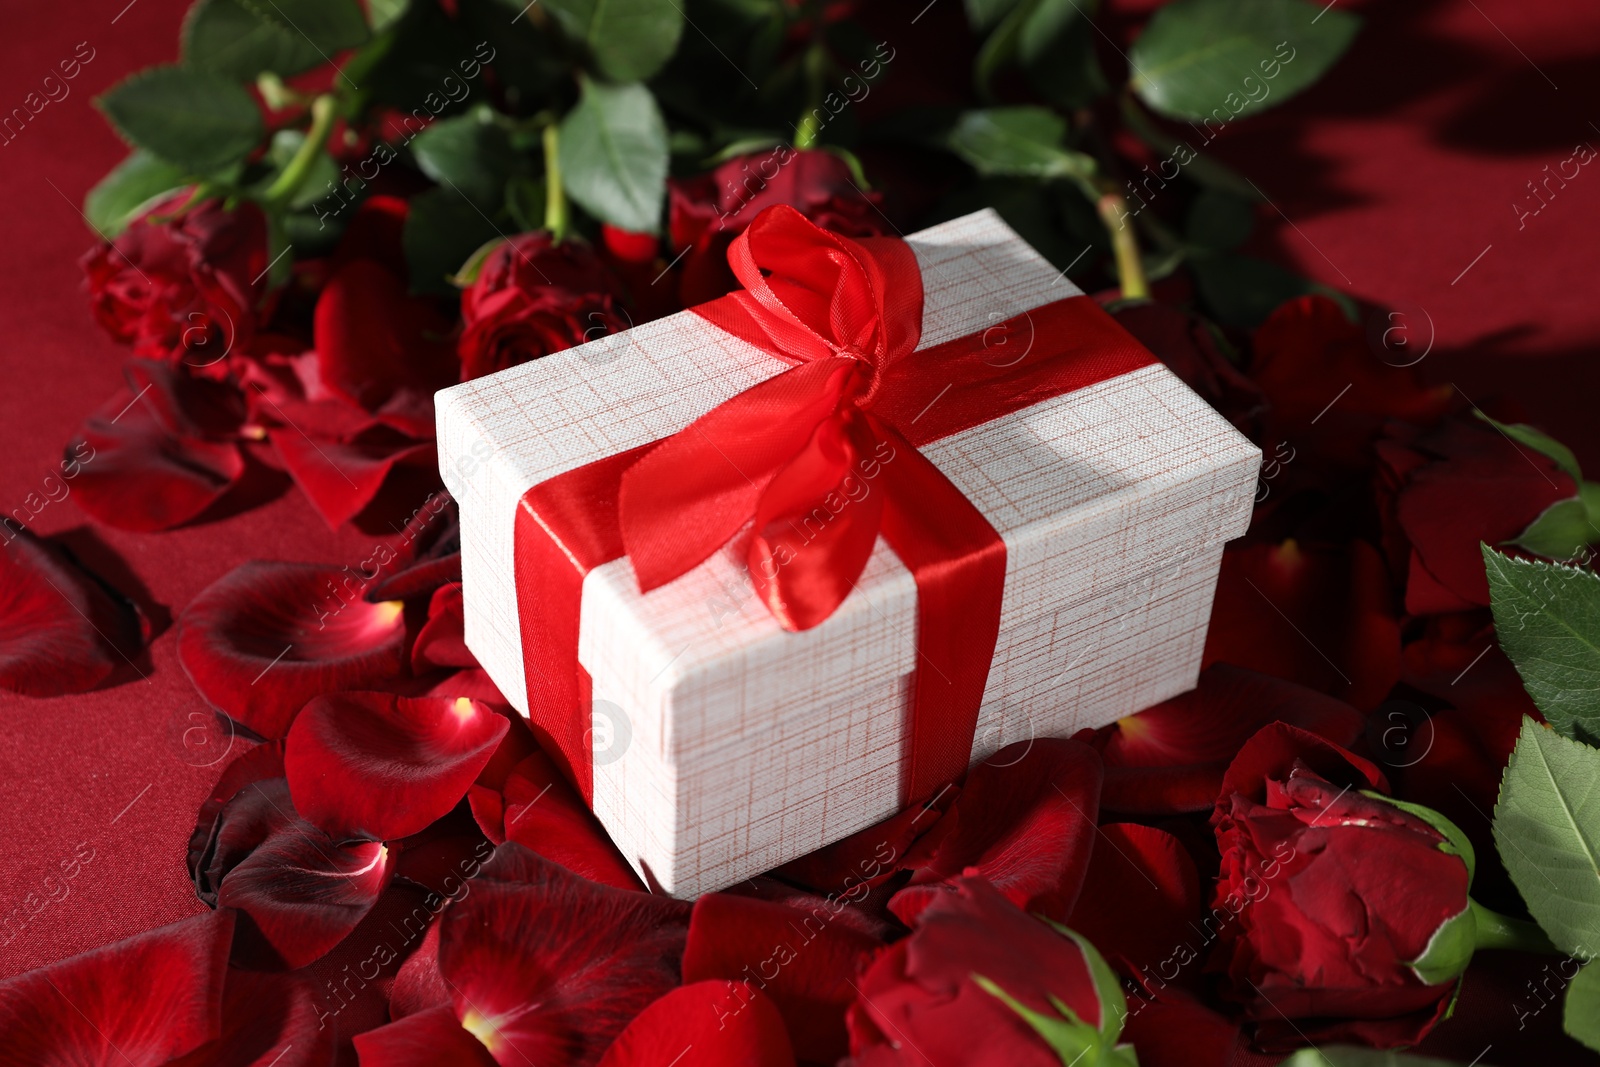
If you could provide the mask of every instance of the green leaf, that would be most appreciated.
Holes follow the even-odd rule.
[[[541,0],[543,7],[551,13],[567,36],[585,47],[597,73],[614,82],[639,81],[650,77],[660,70],[676,50],[685,22],[680,0]]]
[[[1600,751],[1557,734],[1526,717],[1503,779],[1493,822],[1494,837],[1501,859],[1534,918],[1562,952],[1588,959],[1600,951]]]
[[[1470,904],[1459,913],[1446,921],[1435,931],[1421,955],[1409,965],[1420,980],[1426,985],[1437,985],[1454,980],[1466,970],[1474,953],[1476,938],[1476,916]]]
[[[1383,1051],[1353,1046],[1325,1046],[1303,1049],[1281,1062],[1280,1067],[1460,1067],[1458,1061],[1448,1061],[1435,1058],[1414,1056],[1392,1051]]]
[[[1569,560],[1576,556],[1587,546],[1600,538],[1600,529],[1594,525],[1585,501],[1581,495],[1551,504],[1521,533],[1509,543],[1537,555],[1556,560]]]
[[[560,167],[568,196],[600,220],[630,231],[657,232],[665,196],[668,154],[666,127],[650,91],[640,84],[613,86],[585,79],[580,103],[563,119],[560,129]]]
[[[946,143],[950,149],[984,175],[1007,175],[1049,179],[1066,177],[1086,179],[1096,171],[1093,159],[1087,155],[1061,147],[1066,131],[1066,121],[1048,109],[1032,106],[1017,106],[963,112],[949,132]]]
[[[142,148],[161,159],[200,174],[216,171],[245,157],[265,135],[261,115],[252,97],[241,87],[221,77],[174,66],[162,66],[138,72],[109,90],[98,102],[118,131],[135,147]]]
[[[1267,261],[1232,253],[1195,256],[1191,262],[1199,290],[1216,320],[1226,325],[1253,329],[1283,302],[1311,291],[1307,281]]]
[[[436,121],[415,137],[410,146],[423,173],[441,185],[453,189],[491,214],[502,200],[506,183],[522,161],[513,149],[508,132],[495,122],[492,110],[486,105],[481,105],[462,115]]]
[[[1017,41],[1017,59],[1034,88],[1053,104],[1068,109],[1084,106],[1109,90],[1109,85],[1100,66],[1095,47],[1098,36],[1091,21],[1097,5],[1093,0],[1039,0],[1021,28]]]
[[[182,48],[184,63],[194,69],[224,75],[239,81],[252,81],[265,70],[286,77],[332,61],[334,53],[364,44],[370,38],[367,22],[355,0],[198,0],[184,20]]]
[[[1294,0],[1176,0],[1157,11],[1130,50],[1131,88],[1152,109],[1171,118],[1228,122],[1282,103],[1315,82],[1349,46],[1359,26],[1359,18],[1333,6]]]
[[[1476,416],[1514,440],[1554,460],[1559,468],[1578,482],[1582,482],[1582,473],[1574,453],[1566,446],[1531,426],[1518,423],[1502,423],[1475,409]]]
[[[187,175],[184,169],[159,159],[137,148],[90,190],[85,199],[84,212],[93,227],[109,239],[117,236],[146,205],[187,184]]]
[[[368,0],[367,4],[371,30],[374,34],[381,33],[393,26],[407,12],[410,0]]]
[[[1209,251],[1230,251],[1240,245],[1250,236],[1255,224],[1255,201],[1215,188],[1204,188],[1190,208],[1184,234],[1190,244]]]
[[[1563,1025],[1566,1033],[1592,1050],[1600,1052],[1600,967],[1590,963],[1582,968],[1569,984],[1564,1005]]]
[[[1019,0],[965,0],[964,5],[969,24],[976,30],[984,30],[994,25],[1018,4]]]
[[[483,244],[500,234],[493,223],[479,209],[451,189],[440,187],[412,198],[402,235],[402,241],[414,291],[450,296],[456,292],[450,280]]]
[[[1509,557],[1482,546],[1498,642],[1517,669],[1528,692],[1548,722],[1563,735],[1589,740],[1600,736],[1600,577],[1581,568]]]

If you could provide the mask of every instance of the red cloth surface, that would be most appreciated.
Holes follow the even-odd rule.
[[[1600,66],[1587,56],[1600,33],[1600,9],[1549,0],[1363,4],[1367,24],[1355,47],[1328,79],[1286,107],[1225,131],[1212,149],[1255,179],[1282,212],[1260,246],[1318,279],[1431,317],[1438,338],[1424,366],[1439,381],[1455,381],[1478,404],[1494,393],[1510,396],[1600,472],[1600,423],[1590,413],[1600,378],[1588,349],[1600,341],[1600,303],[1592,298],[1599,266],[1600,172],[1587,167],[1520,231],[1512,203],[1584,139],[1600,146],[1600,133],[1583,109],[1600,91]],[[158,628],[151,649],[94,693],[45,701],[0,694],[0,919],[0,973],[13,974],[203,910],[186,881],[183,859],[195,812],[221,765],[202,766],[227,739],[213,730],[209,750],[183,731],[211,719],[176,661],[171,621],[197,592],[250,557],[358,564],[372,539],[357,530],[330,533],[301,494],[291,489],[262,507],[165,534],[141,535],[92,527],[70,499],[52,504],[31,524],[36,533],[61,537],[90,565],[139,600]],[[97,0],[86,6],[11,4],[0,46],[0,113],[8,113],[84,40],[95,50],[63,101],[51,103],[0,151],[0,300],[5,387],[0,388],[0,509],[10,513],[50,473],[83,417],[118,389],[123,352],[90,321],[77,260],[94,239],[76,208],[85,192],[125,151],[89,100],[132,69],[175,58],[184,0]],[[1445,1051],[1469,1061],[1492,1035],[1515,1029],[1497,1019],[1538,964],[1475,969]],[[84,842],[95,854],[75,878],[62,884],[59,866]]]

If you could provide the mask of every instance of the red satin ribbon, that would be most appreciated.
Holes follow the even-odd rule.
[[[1045,305],[976,333],[919,351],[923,286],[915,255],[903,241],[883,238],[854,241],[823,231],[789,207],[766,209],[730,247],[729,262],[745,289],[692,310],[793,367],[722,404],[667,440],[598,461],[535,485],[522,498],[515,526],[516,581],[531,720],[592,803],[591,684],[576,657],[582,582],[589,570],[627,554],[645,592],[691,570],[753,521],[747,557],[755,590],[785,629],[804,630],[826,619],[852,590],[881,532],[917,584],[917,664],[908,719],[903,799],[922,800],[967,769],[980,704],[998,634],[1006,566],[1005,543],[980,512],[917,448],[923,445],[1153,362],[1153,357],[1089,299],[1080,296]]]

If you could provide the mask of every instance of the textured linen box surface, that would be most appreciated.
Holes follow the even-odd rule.
[[[900,808],[910,681],[916,666],[916,583],[881,537],[856,589],[827,621],[804,632],[784,632],[754,593],[742,557],[726,549],[675,581],[642,595],[626,557],[597,567],[583,579],[578,660],[593,680],[594,811],[630,864],[681,898],[717,890],[872,825]],[[982,760],[1011,742],[1104,725],[1194,686],[1224,541],[1243,534],[1249,520],[1260,452],[1161,364],[1153,363],[928,444],[920,449],[1002,535],[1007,553],[999,635],[980,708],[972,761]],[[727,399],[789,367],[688,311],[445,390],[437,398],[441,471],[460,507],[467,643],[505,695],[526,714],[527,692],[515,573],[514,526],[520,501],[530,487],[575,468],[669,436]],[[921,351],[1080,292],[987,209],[909,236],[925,288]],[[996,340],[998,358],[1015,359],[1030,343],[1025,330]]]

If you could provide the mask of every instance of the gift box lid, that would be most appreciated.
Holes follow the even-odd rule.
[[[1260,452],[1162,365],[1156,363],[928,444],[922,450],[983,513],[1008,544],[1008,576],[1002,631],[1022,614],[1056,611],[1150,576],[1245,531]],[[522,650],[514,583],[514,520],[520,499],[531,486],[576,467],[667,437],[719,403],[789,367],[687,311],[440,392],[437,397],[441,472],[461,507],[467,643],[511,702],[527,711]],[[635,729],[664,754],[695,743],[734,744],[758,735],[762,725],[746,719],[749,709],[815,682],[814,671],[785,672],[785,663],[871,660],[872,670],[904,675],[915,669],[915,583],[881,539],[854,593],[820,626],[800,634],[784,632],[751,594],[738,553],[725,551],[665,587],[640,595],[626,558],[598,567],[585,578],[579,661],[635,714]],[[908,236],[926,286],[921,349],[983,331],[997,361],[1024,358],[1033,341],[1026,311],[1082,293],[990,211],[984,210]],[[1047,603],[1030,594],[1030,575],[1042,567],[1066,569],[1051,576]],[[762,700],[704,699],[720,689],[762,685]],[[674,698],[680,707],[699,709],[694,721],[675,719]],[[1021,327],[997,329],[1019,315]]]

